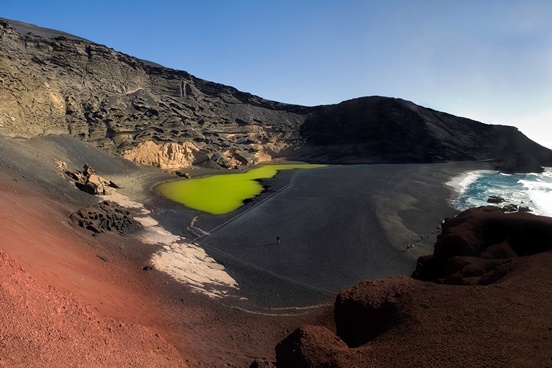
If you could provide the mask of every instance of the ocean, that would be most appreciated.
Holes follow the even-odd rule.
[[[546,168],[545,172],[538,174],[534,173],[524,174],[504,174],[496,171],[484,170],[480,170],[467,173],[455,178],[446,184],[455,188],[459,195],[453,201],[455,208],[461,211],[471,207],[489,205],[487,199],[491,196],[501,196],[505,201],[497,206],[503,206],[507,204],[513,204],[519,206],[525,206],[529,208],[533,214],[548,216],[552,217],[552,168]]]

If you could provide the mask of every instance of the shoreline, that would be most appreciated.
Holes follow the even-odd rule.
[[[228,273],[235,279],[247,298],[260,305],[260,308],[299,307],[328,302],[342,288],[367,278],[379,278],[412,273],[418,256],[432,253],[436,228],[443,219],[457,213],[450,203],[451,191],[446,182],[459,173],[479,168],[486,165],[479,163],[452,163],[448,164],[413,164],[334,166],[330,170],[342,172],[360,171],[365,181],[377,179],[371,186],[374,192],[369,195],[361,192],[363,184],[356,180],[354,192],[362,194],[362,203],[369,206],[376,205],[368,223],[358,223],[362,231],[368,231],[365,236],[380,240],[373,250],[353,247],[350,259],[340,255],[340,260],[332,266],[315,253],[331,254],[333,243],[359,243],[357,230],[345,232],[340,239],[329,233],[327,239],[312,240],[304,237],[296,228],[297,224],[312,231],[325,231],[313,223],[320,220],[326,225],[338,229],[344,225],[340,215],[317,217],[317,213],[310,214],[313,220],[295,214],[299,209],[291,203],[296,199],[286,198],[295,191],[302,190],[304,178],[320,176],[322,171],[305,170],[289,176],[277,175],[270,185],[276,190],[261,194],[238,210],[226,215],[211,215],[187,209],[182,205],[169,205],[158,203],[154,210],[160,223],[166,223],[178,234],[186,234],[186,229],[171,222],[167,215],[190,218],[192,212],[196,227],[210,234],[195,240],[206,253],[223,265]],[[283,253],[270,246],[278,234],[285,234],[289,232],[296,234],[286,238],[296,244]],[[325,269],[338,269],[330,275],[343,280],[337,283],[320,276],[317,265],[308,260],[314,257],[325,265]],[[335,196],[336,192],[326,192],[318,190],[305,206],[316,206],[314,202],[325,202]],[[348,265],[357,256],[376,270],[366,270],[362,264],[357,263],[353,272]],[[276,260],[290,255],[304,259],[287,266]],[[424,238],[416,242],[416,248],[404,253],[405,245],[422,234]],[[336,213],[350,210],[338,205],[339,211],[332,210],[330,204],[318,211]],[[319,178],[310,183],[335,181],[337,175],[331,174],[329,178]],[[389,186],[389,181],[401,182],[398,186]],[[411,178],[418,185],[412,185],[404,178]],[[281,222],[290,216],[294,217],[293,221]],[[304,272],[318,274],[312,278]],[[279,294],[276,299],[267,294]],[[259,236],[271,232],[275,234]]]
[[[323,177],[308,169],[293,176],[277,176],[271,185],[274,190],[292,180],[287,189],[254,207],[256,200],[272,194],[270,190],[243,208],[254,208],[212,236],[205,245],[206,254],[222,263],[244,292],[255,297],[239,304],[223,303],[192,291],[190,287],[157,270],[143,271],[158,247],[138,242],[136,237],[123,237],[108,233],[93,237],[88,231],[67,225],[67,214],[100,199],[77,190],[65,178],[61,178],[53,160],[66,161],[69,168],[79,168],[87,162],[101,175],[124,185],[118,192],[144,205],[164,228],[177,236],[190,237],[187,227],[196,216],[195,226],[208,230],[234,216],[209,216],[173,203],[150,191],[150,184],[172,175],[153,168],[141,168],[69,138],[47,137],[33,140],[32,144],[8,142],[0,149],[4,154],[0,164],[4,182],[16,196],[5,193],[4,226],[13,226],[14,219],[23,232],[17,232],[17,248],[8,241],[0,249],[20,262],[27,272],[43,285],[50,285],[67,290],[102,316],[138,326],[142,331],[156,333],[177,350],[185,366],[220,366],[229,362],[240,367],[250,364],[253,356],[273,359],[275,345],[300,324],[331,320],[334,295],[344,285],[366,277],[368,271],[386,278],[398,258],[407,275],[413,271],[416,253],[422,250],[422,245],[402,254],[402,242],[408,241],[421,217],[432,229],[443,217],[426,215],[436,210],[455,213],[445,203],[451,189],[444,186],[445,179],[478,164],[366,165],[355,175]],[[313,286],[330,290],[331,294],[324,294],[296,285],[222,257],[216,251],[220,250],[236,252],[234,256],[261,263],[256,266]],[[279,249],[266,243],[274,243],[277,235],[258,227],[266,218],[274,229],[285,229]],[[277,309],[279,303],[289,300],[296,306],[317,305],[301,309]],[[25,230],[37,221],[48,225],[40,227],[40,237],[30,237],[35,230]],[[321,203],[308,190],[311,183],[318,183]],[[333,167],[334,174],[350,170],[357,171],[358,166]],[[341,189],[348,183],[357,189],[348,192]],[[388,238],[403,234],[397,245]],[[310,225],[309,220],[322,221],[319,228]],[[351,195],[356,199],[349,203],[341,197]],[[330,285],[326,285],[325,270],[329,270]],[[128,342],[140,343],[136,337],[128,336]],[[51,322],[58,326],[57,314],[53,314]],[[268,241],[255,246],[263,235]],[[11,207],[12,199],[21,204],[16,208]],[[178,366],[175,359],[166,366]]]
[[[0,351],[14,363],[27,366],[48,365],[54,361],[25,348],[37,344],[43,354],[67,351],[68,344],[77,344],[84,354],[67,356],[66,365],[103,365],[87,359],[86,354],[111,366],[124,365],[166,367],[222,366],[230,363],[235,366],[248,366],[255,356],[273,357],[275,344],[297,325],[320,318],[330,311],[328,307],[306,310],[300,313],[253,314],[215,301],[203,294],[195,293],[186,285],[157,270],[145,270],[157,248],[139,241],[134,235],[124,237],[107,232],[94,237],[90,231],[69,224],[68,215],[77,209],[98,203],[101,199],[78,190],[56,166],[55,160],[65,161],[70,169],[80,168],[87,162],[101,175],[124,186],[116,191],[146,205],[147,210],[151,195],[147,183],[169,175],[153,168],[142,168],[68,137],[45,137],[26,142],[5,141],[0,147],[0,188],[1,216],[0,251],[15,262],[16,276],[28,286],[0,310],[0,316],[6,322],[0,332],[32,345],[6,344]],[[40,298],[49,302],[44,317],[28,312]],[[114,350],[102,348],[104,343],[128,353],[113,354]],[[0,289],[11,288],[12,281],[1,281]],[[55,333],[46,338],[40,331]],[[73,298],[76,302],[67,305],[68,298]]]

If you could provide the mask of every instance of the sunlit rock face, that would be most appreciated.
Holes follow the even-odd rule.
[[[113,152],[122,153],[140,163],[169,168],[186,166],[218,153],[228,158],[228,162],[219,159],[221,166],[250,164],[269,160],[286,149],[300,143],[299,128],[305,117],[306,108],[268,101],[230,87],[198,79],[185,72],[161,67],[117,52],[104,46],[59,33],[46,33],[36,26],[26,30],[33,33],[21,33],[5,21],[0,24],[0,82],[3,91],[0,95],[0,134],[8,136],[26,138],[41,134],[70,134]],[[155,155],[155,147],[160,158],[146,157]]]
[[[492,160],[504,171],[539,171],[542,166],[552,166],[552,152],[531,141],[515,128],[489,125],[425,108],[401,99],[374,96],[355,99],[332,105],[308,107],[280,103],[239,91],[235,88],[199,79],[186,72],[167,68],[117,52],[109,48],[66,33],[0,18],[0,135],[21,138],[51,134],[68,134],[140,163],[171,169],[202,163],[215,167],[233,168],[278,159],[285,159],[324,163],[439,162],[466,160]]]

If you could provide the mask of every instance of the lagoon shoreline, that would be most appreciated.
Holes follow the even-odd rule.
[[[242,295],[248,299],[246,308],[300,308],[332,301],[337,292],[362,280],[412,274],[418,257],[432,252],[441,221],[458,213],[453,207],[454,190],[446,183],[456,176],[469,171],[489,168],[489,163],[471,162],[437,164],[387,164],[338,166],[289,172],[281,171],[274,178],[262,181],[269,189],[237,210],[227,215],[213,215],[190,209],[160,197],[150,205],[155,218],[168,230],[197,243],[208,255],[224,265],[225,269],[239,284]],[[210,235],[198,237],[190,232],[190,224],[193,220],[196,228]],[[414,242],[415,248],[406,248]]]
[[[192,240],[194,236],[188,230],[191,221],[197,217],[197,226],[209,230],[233,218],[236,214],[220,216],[207,215],[172,202],[150,189],[156,183],[174,178],[174,174],[162,172],[153,168],[137,167],[68,137],[45,137],[26,142],[3,141],[0,179],[4,241],[0,242],[0,252],[11,258],[21,278],[36,280],[35,284],[27,286],[9,308],[0,309],[3,319],[19,329],[24,337],[39,344],[44,342],[29,332],[36,330],[38,322],[41,329],[55,328],[65,334],[65,341],[49,337],[47,348],[66,351],[67,340],[78,341],[83,351],[94,351],[97,357],[103,356],[89,340],[106,337],[111,345],[123,344],[129,352],[144,350],[143,340],[155,342],[152,352],[160,361],[159,366],[248,366],[255,356],[274,360],[274,346],[299,325],[307,323],[331,323],[334,294],[322,294],[296,284],[292,284],[224,258],[216,250],[228,251],[236,243],[234,257],[250,252],[256,262],[272,258],[260,257],[263,250],[278,251],[274,246],[245,248],[246,238],[261,234],[274,243],[277,235],[252,227],[268,214],[278,223],[272,225],[283,232],[280,252],[288,250],[281,259],[295,265],[302,260],[299,254],[293,259],[289,241],[298,236],[315,239],[301,254],[308,254],[309,247],[320,245],[323,252],[311,259],[311,269],[303,267],[300,275],[288,274],[290,279],[307,282],[316,287],[326,280],[320,271],[328,268],[338,283],[344,279],[330,268],[336,265],[324,263],[322,258],[327,256],[346,266],[347,285],[362,275],[359,266],[340,256],[347,256],[346,243],[365,245],[367,239],[381,239],[383,244],[390,244],[392,236],[401,236],[394,249],[386,245],[386,252],[405,258],[404,273],[411,274],[417,253],[422,251],[422,242],[411,251],[402,253],[402,246],[420,225],[433,229],[442,218],[455,213],[449,202],[451,191],[444,183],[459,173],[480,167],[478,163],[459,163],[428,165],[364,165],[363,175],[353,175],[351,179],[358,186],[355,192],[337,191],[359,198],[357,207],[345,206],[350,217],[346,218],[328,212],[325,206],[341,208],[340,198],[322,190],[324,206],[316,208],[314,197],[307,195],[292,197],[311,181],[321,183],[314,171],[282,172],[266,183],[268,190],[238,211],[241,216],[199,242],[210,256],[225,263],[225,268],[239,281],[241,289],[251,297],[246,304],[233,304],[211,299],[155,269],[146,272],[143,268],[161,247],[142,243],[137,236],[123,237],[113,234],[94,236],[87,230],[69,225],[68,214],[100,199],[77,190],[66,178],[59,175],[54,160],[64,161],[71,170],[89,163],[100,175],[122,185],[116,192],[144,205],[166,230]],[[54,312],[68,306],[62,302],[68,294],[79,309],[93,310],[93,321],[76,310],[71,314],[50,313],[36,322],[28,312],[26,301],[44,296],[46,290]],[[284,216],[290,202],[298,208],[307,204],[323,216],[317,218],[328,222],[318,231],[311,231],[313,217],[296,221],[294,226]],[[277,310],[269,308],[289,298],[296,305],[312,305],[323,298],[324,304],[316,308]],[[9,355],[31,366],[42,362],[24,349]],[[336,167],[331,179],[322,181],[325,186],[340,184],[340,172],[359,168],[355,166]],[[343,238],[334,230],[346,226],[358,226],[364,233]],[[120,357],[129,361],[155,366],[151,359],[136,354]],[[106,326],[116,326],[117,334],[94,334],[98,326]],[[390,270],[396,261],[380,261],[372,257],[374,263]],[[88,333],[75,335],[68,326],[82,326]],[[274,301],[263,297],[272,291],[275,295]],[[355,217],[364,218],[359,224],[348,220]],[[292,270],[275,269],[280,276]],[[333,284],[330,291],[339,291],[339,284]],[[194,169],[194,175],[202,175],[203,169]],[[11,287],[15,283],[6,281],[1,286]],[[8,327],[3,334],[17,333]],[[231,242],[224,241],[225,235],[231,235]],[[433,248],[428,238],[428,252]],[[21,311],[18,318],[12,311]],[[289,289],[287,294],[275,294]],[[21,157],[29,157],[22,164]]]

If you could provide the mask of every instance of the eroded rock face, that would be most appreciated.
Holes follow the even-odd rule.
[[[494,160],[497,167],[505,171],[541,171],[543,166],[552,166],[552,152],[531,141],[513,127],[493,126],[425,108],[405,100],[375,96],[359,98],[334,105],[307,107],[269,101],[231,87],[202,80],[182,71],[170,69],[132,57],[75,36],[30,25],[24,26],[0,19],[0,135],[25,138],[43,134],[68,134],[140,163],[171,169],[201,162],[228,168],[253,164],[280,158],[322,163],[429,162],[444,162],[452,160]]]
[[[442,232],[435,245],[434,254],[420,258],[413,277],[423,280],[454,284],[488,284],[498,279],[506,274],[510,260],[519,257],[552,250],[552,219],[521,212],[511,213],[505,213],[503,209],[492,206],[481,207],[469,209],[461,213],[454,218],[446,219],[442,225]]]
[[[190,142],[175,143],[169,142],[158,144],[152,141],[145,141],[130,149],[123,152],[122,156],[141,165],[154,166],[164,169],[176,169],[198,164],[208,160],[208,156],[196,145]]]
[[[303,121],[306,108],[269,101],[240,91],[234,88],[198,79],[185,72],[166,68],[140,60],[79,38],[70,38],[50,32],[46,36],[41,28],[34,27],[35,33],[20,33],[5,20],[0,25],[0,83],[2,90],[0,101],[3,108],[0,114],[0,134],[13,137],[30,137],[41,134],[70,134],[115,153],[126,153],[127,157],[171,168],[181,162],[177,149],[171,157],[171,150],[183,143],[187,149],[193,144],[199,151],[198,158],[233,149],[244,157],[267,158],[278,150],[296,145],[300,140],[298,128]],[[157,144],[159,159],[143,157],[144,143],[150,152]]]
[[[130,212],[113,202],[107,201],[103,201],[97,205],[78,210],[70,215],[70,220],[79,226],[98,234],[107,231],[113,231],[123,236],[128,235],[143,229],[141,223],[135,220]]]

